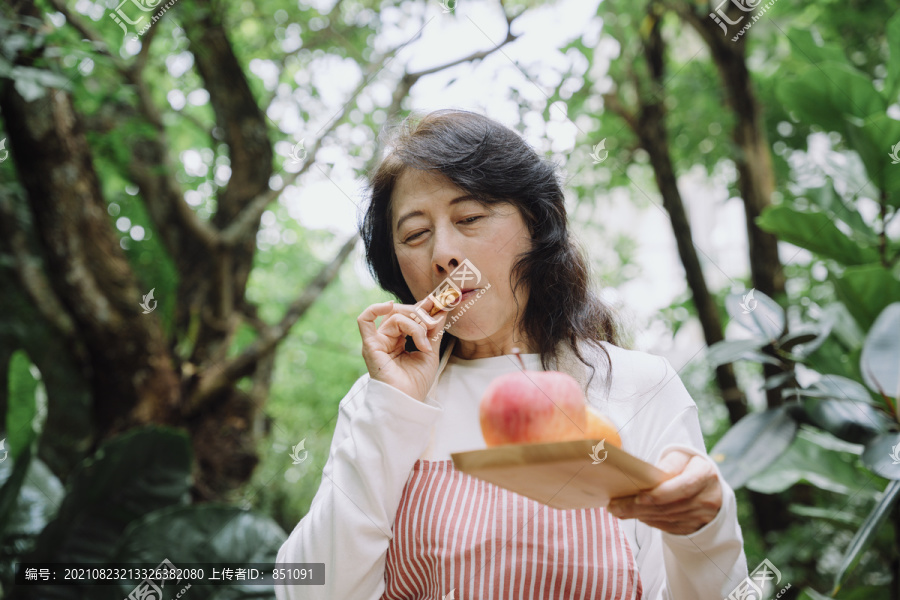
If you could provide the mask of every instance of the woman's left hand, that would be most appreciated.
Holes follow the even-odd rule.
[[[714,466],[701,456],[693,456],[679,450],[672,450],[664,456],[656,467],[677,475],[640,495],[614,498],[606,509],[614,516],[621,519],[637,519],[646,524],[672,534],[683,535],[694,533],[714,519],[722,504],[722,490]]]

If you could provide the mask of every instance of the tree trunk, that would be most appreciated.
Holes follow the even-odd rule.
[[[734,43],[727,35],[723,37],[720,26],[704,12],[700,14],[686,2],[670,2],[670,7],[698,32],[707,45],[721,78],[726,99],[736,119],[736,124],[732,134],[736,149],[734,159],[739,176],[738,185],[743,202],[748,239],[751,280],[754,288],[778,300],[784,293],[785,276],[778,254],[776,237],[758,227],[755,220],[770,203],[775,187],[775,177],[760,105],[746,64],[744,36]],[[766,390],[768,408],[782,406],[781,386]],[[767,378],[780,372],[776,366],[763,364],[763,373]],[[731,21],[744,14],[729,3]]]
[[[665,121],[664,96],[665,44],[660,31],[660,23],[651,10],[647,15],[654,21],[643,42],[654,92],[642,97],[639,114],[631,122],[643,148],[648,152],[664,205],[670,217],[688,284],[692,292],[707,344],[711,345],[724,339],[718,309],[709,293],[692,239],[691,229],[678,188],[671,159]],[[778,497],[749,491],[749,497],[759,530],[764,533],[783,529],[789,525],[789,517],[784,504]],[[716,381],[722,393],[732,425],[748,413],[746,399],[737,384],[732,365],[728,364],[716,368]],[[773,273],[767,268],[760,270],[759,264],[753,269],[754,256],[758,261],[760,254],[768,256],[767,252],[775,247],[775,237],[765,233],[770,239],[754,241],[752,230],[763,233],[748,215],[747,225],[750,238],[751,269],[755,282],[757,277],[769,277]],[[769,160],[767,180],[764,170],[747,172],[741,177],[742,185],[748,184],[747,193],[753,193],[756,204],[761,197],[768,199],[771,193],[772,173]],[[765,143],[765,135],[754,134],[755,143]],[[758,192],[760,185],[768,185],[769,192]],[[776,389],[778,404],[781,403],[780,389]],[[775,253],[775,264],[780,275],[780,266]],[[748,177],[759,177],[759,181],[751,181]],[[754,203],[745,201],[745,208]]]
[[[665,123],[664,93],[665,45],[660,33],[660,22],[654,18],[653,25],[643,40],[643,48],[650,74],[652,93],[638,95],[640,103],[636,115],[627,114],[616,99],[612,99],[613,109],[619,113],[636,135],[642,148],[648,153],[656,182],[662,198],[663,205],[669,216],[682,265],[702,329],[706,344],[710,346],[724,339],[722,323],[717,305],[709,291],[694,243],[690,224],[678,186],[669,150],[668,132]],[[715,369],[716,382],[728,411],[730,423],[734,424],[747,414],[746,398],[738,386],[732,364],[723,364]],[[648,18],[653,18],[652,11]]]

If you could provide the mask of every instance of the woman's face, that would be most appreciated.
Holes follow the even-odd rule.
[[[436,288],[466,259],[481,273],[482,279],[477,283],[471,281],[461,286],[464,290],[475,287],[448,316],[449,332],[459,339],[454,354],[467,359],[508,354],[515,345],[525,354],[532,351],[520,331],[514,329],[517,308],[510,282],[510,273],[517,257],[532,247],[528,228],[517,207],[511,204],[483,206],[442,176],[410,168],[405,170],[397,181],[391,197],[393,245],[403,277],[418,302]],[[526,307],[528,290],[523,283],[516,292],[521,313]],[[463,312],[463,306],[473,300],[473,304]],[[456,322],[451,319],[461,313]]]

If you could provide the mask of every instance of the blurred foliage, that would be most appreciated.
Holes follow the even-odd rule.
[[[751,359],[736,368],[745,389],[762,387],[760,361],[776,361],[793,380],[802,412],[777,415],[781,428],[761,426],[753,431],[782,431],[782,445],[765,471],[748,478],[746,487],[771,493],[794,486],[807,490],[810,503],[790,506],[798,521],[774,540],[756,534],[745,488],[736,490],[750,567],[767,556],[807,598],[824,597],[815,591],[845,580],[839,598],[884,598],[896,528],[874,526],[888,498],[888,481],[863,463],[864,441],[882,449],[887,429],[822,401],[848,402],[849,390],[862,388],[874,410],[883,410],[885,400],[868,387],[860,367],[864,344],[878,316],[900,297],[897,239],[886,228],[900,206],[900,167],[892,166],[888,151],[900,140],[900,122],[886,112],[898,103],[900,24],[895,8],[883,2],[782,0],[748,35],[747,59],[761,102],[779,184],[775,204],[758,223],[797,248],[785,264],[789,309],[779,317],[792,328],[787,337],[746,329],[743,341],[731,338],[715,352]],[[106,560],[112,554],[162,558],[167,538],[228,522],[238,529],[222,539],[243,548],[216,548],[217,555],[245,559],[250,548],[274,559],[280,537],[309,510],[328,454],[340,400],[365,370],[355,318],[367,305],[389,298],[384,292],[361,284],[359,260],[350,262],[279,348],[265,411],[267,428],[260,432],[260,464],[233,507],[208,507],[203,515],[185,504],[183,484],[191,470],[184,439],[169,431],[140,431],[89,457],[71,481],[61,482],[36,455],[44,393],[84,391],[84,381],[38,376],[47,360],[16,353],[9,364],[9,399],[4,436],[11,457],[0,468],[0,582],[9,582],[11,558],[70,540],[89,522],[93,539]],[[555,151],[545,131],[546,155],[563,163],[576,204],[574,225],[583,235],[599,282],[615,288],[639,276],[633,238],[607,230],[601,211],[612,210],[615,190],[630,189],[629,201],[646,209],[651,197],[632,190],[655,190],[647,157],[621,122],[604,112],[601,94],[615,81],[629,98],[630,65],[642,66],[630,53],[646,13],[646,3],[605,0],[597,11],[603,26],[563,43],[559,52],[571,59],[547,94],[535,100],[516,87],[496,91],[518,109],[519,131],[535,113],[549,122],[561,108],[580,131],[574,147]],[[416,17],[435,2],[347,0],[331,15],[305,2],[261,1],[216,4],[256,96],[271,118],[269,134],[281,162],[275,185],[287,175],[290,147],[306,135],[312,137],[335,111],[335,79],[345,93],[384,50],[375,37]],[[178,280],[135,188],[121,175],[128,160],[126,140],[148,130],[137,120],[108,131],[101,127],[105,104],[133,102],[133,91],[120,81],[109,61],[71,27],[50,27],[37,39],[5,34],[9,24],[0,18],[0,72],[9,73],[12,55],[44,43],[60,58],[15,72],[18,91],[37,98],[47,86],[67,85],[84,120],[111,222],[121,233],[121,243],[147,291],[155,287],[161,320],[171,329]],[[230,159],[177,17],[160,21],[148,65],[153,101],[161,108],[177,172],[192,207],[203,220],[215,214],[215,192],[226,183]],[[671,52],[665,99],[671,154],[680,175],[698,168],[733,199],[738,195],[730,134],[733,124],[715,68],[702,42],[672,14],[662,21]],[[297,203],[281,199],[264,216],[248,292],[264,320],[275,321],[341,243],[333,233],[306,227],[293,210]],[[391,85],[376,81],[335,129],[323,173],[362,178],[383,124]],[[728,442],[728,423],[707,363],[692,363],[681,375],[699,406],[709,447]],[[103,511],[102,482],[91,491],[91,469],[107,469],[149,495],[122,511]],[[119,461],[144,456],[151,471],[156,458],[180,465],[162,489],[151,489],[150,473],[127,473],[108,451],[115,447]],[[697,316],[689,296],[681,295],[658,318],[673,336]],[[121,51],[121,30],[110,18],[93,18],[90,23],[120,56],[133,57],[133,49]],[[589,152],[603,139],[610,157],[603,165],[593,165]],[[505,2],[509,14],[547,4],[538,0]],[[252,330],[241,330],[229,352],[233,356],[254,339]],[[293,466],[289,451],[304,439],[309,459]],[[2,184],[12,186],[12,162],[0,165]],[[169,16],[199,9],[187,0],[181,0]],[[713,290],[724,315],[730,289]],[[844,378],[858,385],[828,386],[826,376]],[[142,548],[138,542],[147,529],[160,535]],[[815,338],[791,338],[805,324]],[[48,2],[38,2],[44,12],[62,22]],[[333,77],[343,67],[353,76]],[[529,76],[538,67],[520,66]],[[297,187],[316,181],[305,176]]]
[[[728,307],[732,320],[742,327],[743,336],[714,344],[707,356],[714,365],[737,359],[774,363],[782,370],[766,384],[790,382],[788,405],[749,415],[731,429],[711,452],[731,485],[775,494],[801,482],[854,499],[855,509],[869,512],[860,522],[841,499],[830,507],[793,507],[807,515],[833,523],[837,511],[853,533],[848,542],[835,532],[830,549],[844,548],[839,560],[817,565],[833,575],[832,596],[841,591],[846,582],[889,581],[893,566],[892,548],[900,534],[900,458],[900,372],[900,243],[888,228],[900,208],[900,171],[891,168],[893,140],[900,142],[900,122],[887,117],[888,106],[896,104],[900,83],[895,67],[889,66],[880,84],[845,59],[840,48],[815,39],[809,32],[790,30],[796,57],[781,64],[776,93],[793,121],[840,134],[837,147],[855,153],[865,172],[849,172],[863,181],[849,185],[847,174],[834,170],[813,181],[799,168],[791,170],[790,196],[765,210],[758,222],[762,228],[809,252],[818,262],[810,272],[815,276],[800,285],[818,297],[817,310],[801,311],[814,322],[797,322],[788,330],[788,314],[764,294],[731,295]],[[886,23],[893,66],[900,54],[895,32],[900,31],[900,14]],[[867,219],[858,208],[865,200],[876,204],[875,216]],[[859,578],[848,579],[860,563],[867,564]],[[820,285],[831,291],[815,293]],[[882,527],[887,519],[893,527]]]

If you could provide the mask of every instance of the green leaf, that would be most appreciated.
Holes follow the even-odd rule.
[[[877,435],[888,431],[893,422],[882,412],[876,409],[868,402],[864,403],[832,398],[807,398],[803,403],[811,423],[840,439],[853,443],[865,443]]]
[[[783,351],[789,352],[799,359],[802,359],[810,355],[822,345],[830,334],[832,325],[831,321],[824,317],[818,324],[804,325],[794,329],[784,336],[778,342],[778,348]]]
[[[888,22],[885,34],[885,39],[888,43],[890,58],[886,62],[888,73],[886,80],[885,89],[886,96],[890,98],[895,98],[900,88],[900,12],[896,12]]]
[[[835,510],[831,507],[818,507],[799,504],[791,504],[788,508],[789,512],[796,514],[803,517],[820,519],[836,523],[853,527],[855,529],[861,525],[862,519],[853,512],[840,510]]]
[[[0,536],[4,533],[10,519],[13,515],[13,511],[22,486],[26,477],[32,455],[31,446],[27,446],[17,459],[6,457],[0,465],[0,469],[7,472],[3,478],[3,483],[0,487]],[[0,470],[0,477],[4,476]]]
[[[802,590],[801,594],[797,600],[833,600],[833,598],[829,596],[824,595],[812,588],[807,587]]]
[[[791,28],[788,33],[787,37],[791,44],[793,53],[798,53],[806,60],[813,64],[823,62],[842,63],[846,63],[846,59],[841,49],[835,45],[827,44],[820,45],[810,29]]]
[[[859,236],[874,245],[879,241],[877,235],[865,221],[852,202],[844,202],[834,189],[833,184],[830,180],[825,186],[804,190],[802,195],[831,216],[844,222]]]
[[[900,281],[888,270],[878,265],[869,265],[856,267],[848,267],[839,275],[831,275],[837,297],[847,308],[863,330],[868,331],[878,316],[891,301],[900,297]]]
[[[887,479],[900,480],[900,433],[893,432],[880,435],[872,439],[866,444],[866,448],[861,457],[863,464],[874,473]]]
[[[877,404],[864,386],[855,381],[848,378],[836,375],[827,374],[822,376],[821,380],[806,388],[793,388],[784,390],[785,396],[797,396],[801,398],[831,398],[871,404]]]
[[[30,559],[36,562],[104,562],[109,558],[121,534],[130,522],[155,510],[168,506],[188,503],[192,455],[187,435],[171,428],[153,427],[128,432],[107,442],[90,458],[84,461],[70,478],[69,490],[55,520],[47,526],[38,539],[34,554]]]
[[[787,405],[759,413],[753,413],[744,417],[729,430],[710,452],[710,456],[718,463],[721,474],[733,489],[738,489],[754,476],[776,461],[789,446],[797,434],[798,426],[787,410]]]
[[[821,489],[846,495],[863,494],[870,485],[871,474],[858,467],[857,456],[853,453],[834,450],[849,445],[826,434],[805,427],[800,430],[795,441],[786,452],[780,452],[776,460],[762,472],[747,482],[746,487],[755,491],[768,494],[783,492],[799,482],[807,482]]]
[[[792,370],[788,370],[776,373],[766,378],[763,385],[763,389],[767,390],[769,389],[773,389],[784,386],[795,379],[795,372]],[[784,394],[784,389],[782,393]]]
[[[733,293],[728,295],[725,300],[726,309],[732,320],[755,336],[763,339],[767,342],[774,342],[785,333],[785,312],[775,301],[765,294],[755,289],[751,289],[746,293]]]
[[[746,357],[754,350],[758,350],[760,347],[765,345],[768,341],[757,339],[750,339],[746,340],[724,340],[716,343],[709,347],[707,353],[707,360],[711,366],[715,367],[742,359]]]
[[[900,208],[900,172],[892,162],[891,154],[892,146],[900,141],[900,121],[891,118],[885,113],[872,115],[862,125],[848,124],[846,132],[852,147],[860,155],[870,179],[880,191],[884,193],[884,199],[890,205]]]
[[[11,456],[16,457],[37,438],[36,424],[39,430],[42,425],[35,418],[38,413],[37,404],[40,382],[40,373],[23,350],[16,350],[11,357],[9,365],[8,411],[6,415],[7,447]],[[42,388],[39,393],[44,393]]]
[[[778,348],[786,352],[790,352],[795,346],[806,344],[818,338],[818,333],[799,332],[795,330],[790,332],[778,340]]]
[[[845,265],[858,265],[871,263],[879,261],[879,255],[875,249],[861,246],[849,238],[834,225],[832,218],[821,212],[801,212],[782,204],[767,207],[756,221],[760,228],[775,235],[781,240],[790,243],[824,257],[833,259]]]
[[[816,124],[828,130],[844,133],[848,115],[863,121],[873,114],[883,114],[887,107],[885,102],[866,75],[844,63],[824,61],[795,77],[782,79],[776,87],[776,95],[787,110],[795,112],[801,121]]]
[[[900,496],[900,481],[895,481],[890,482],[879,500],[851,541],[845,553],[838,572],[835,577],[832,595],[835,596],[840,589],[844,577],[849,574],[856,565],[863,552],[868,549],[877,532]]]
[[[860,362],[860,369],[867,386],[878,393],[895,400],[900,399],[900,302],[894,302],[885,308],[877,318],[866,338],[862,351]],[[900,411],[897,418],[900,420]]]

